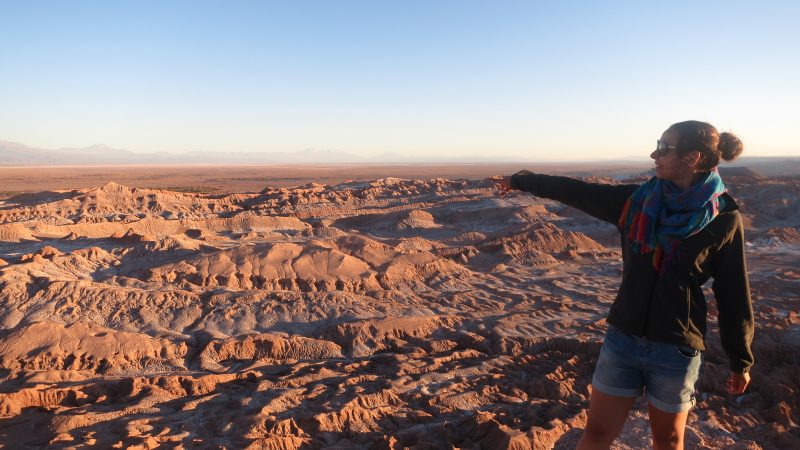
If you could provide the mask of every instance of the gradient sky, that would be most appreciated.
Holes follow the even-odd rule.
[[[695,118],[741,135],[747,156],[800,155],[800,1],[436,1],[383,0],[361,1],[42,1],[0,1],[0,138],[42,148],[79,147],[100,143],[137,152],[232,151],[292,152],[307,149],[337,150],[365,156],[392,153],[411,156],[499,156],[524,159],[599,159],[647,155],[668,124]]]

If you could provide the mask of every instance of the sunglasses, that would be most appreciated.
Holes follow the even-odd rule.
[[[664,142],[660,140],[657,140],[657,146],[655,150],[656,155],[660,157],[664,157],[668,155],[670,151],[678,147],[674,145],[669,145]]]

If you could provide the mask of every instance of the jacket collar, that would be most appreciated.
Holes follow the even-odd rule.
[[[739,205],[735,199],[727,192],[724,192],[720,197],[724,199],[725,207],[720,211],[721,213],[734,211],[739,209]]]

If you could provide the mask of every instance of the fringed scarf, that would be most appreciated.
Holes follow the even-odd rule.
[[[619,226],[632,244],[634,252],[641,254],[653,253],[653,266],[658,272],[663,274],[662,270],[676,254],[680,240],[696,234],[715,218],[724,207],[724,200],[719,196],[727,190],[716,168],[686,190],[680,190],[674,183],[654,177],[639,187],[628,199],[619,220]]]

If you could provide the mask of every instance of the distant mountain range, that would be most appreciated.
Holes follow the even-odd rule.
[[[386,153],[373,157],[364,157],[340,151],[310,149],[297,152],[219,152],[195,151],[178,154],[165,152],[153,153],[137,153],[126,150],[100,145],[78,148],[42,149],[0,139],[0,166],[9,166],[32,165],[36,166],[59,165],[119,165],[142,164],[356,164],[431,163],[496,163],[525,162],[522,158],[505,158],[501,156],[485,157],[470,156],[457,158],[451,157],[435,157],[416,158],[392,153]],[[742,157],[730,166],[724,164],[720,167],[750,167],[768,176],[793,175],[800,173],[800,157]],[[616,160],[596,161],[601,164],[648,165],[650,160],[646,158],[620,158]],[[526,162],[548,163],[558,163],[558,161],[544,161],[531,158]]]
[[[182,153],[137,153],[121,149],[117,149],[103,145],[97,145],[81,148],[41,149],[14,142],[0,140],[0,166],[21,165],[116,165],[139,164],[323,164],[359,164],[428,163],[462,163],[466,164],[522,162],[526,158],[497,156],[485,157],[476,156],[452,157],[439,157],[434,155],[423,157],[411,157],[395,153],[385,153],[370,157],[364,157],[340,151],[311,149],[295,152],[222,152],[194,151]],[[621,158],[613,161],[603,161],[603,163],[613,163],[634,164],[645,163],[646,159]],[[536,161],[530,157],[529,162]]]
[[[146,164],[226,163],[231,164],[302,163],[346,163],[369,162],[373,160],[342,152],[323,150],[306,150],[292,153],[268,152],[249,153],[245,152],[211,152],[195,151],[177,154],[163,152],[155,153],[138,153],[101,145],[97,145],[81,148],[39,149],[18,143],[0,140],[0,165],[61,165]],[[387,155],[390,160],[392,155]],[[379,158],[376,162],[382,162]]]
[[[114,165],[137,164],[319,164],[343,164],[366,163],[376,164],[395,163],[477,163],[518,161],[518,159],[489,157],[443,158],[435,157],[415,158],[393,153],[386,153],[371,157],[364,157],[340,151],[311,149],[295,152],[222,152],[194,151],[182,153],[137,153],[121,149],[117,149],[103,145],[97,145],[81,148],[41,149],[14,142],[0,140],[0,166],[17,165]]]

